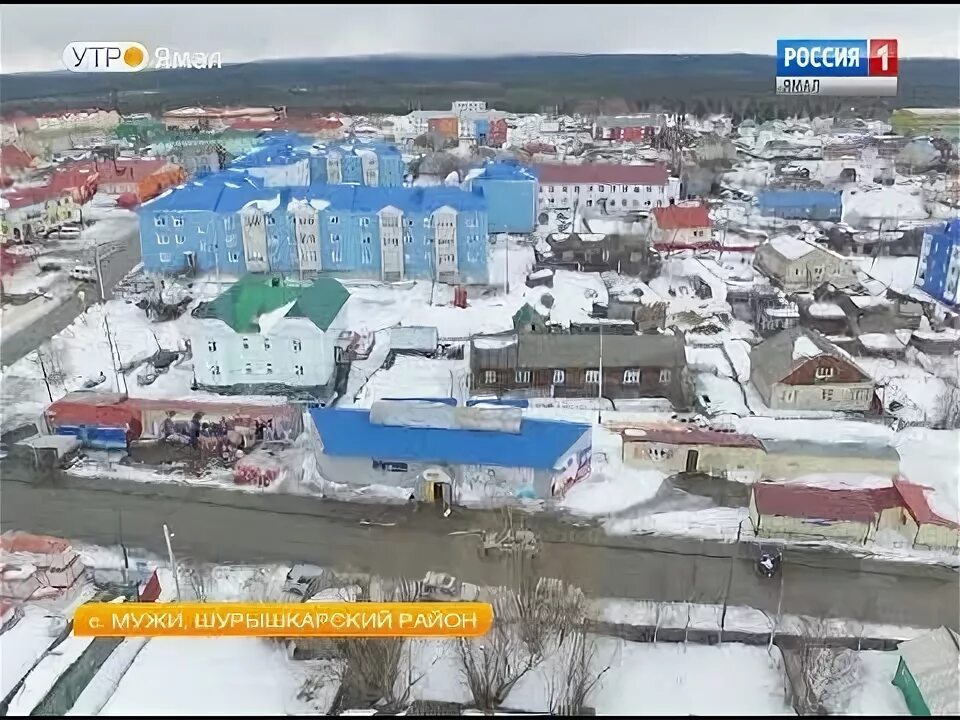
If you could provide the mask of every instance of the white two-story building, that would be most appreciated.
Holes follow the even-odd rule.
[[[613,213],[641,210],[651,210],[657,207],[666,207],[677,202],[681,194],[680,179],[671,176],[664,165],[624,165],[592,163],[588,164],[546,164],[533,166],[538,179],[538,213],[557,208],[575,209],[597,207]]]
[[[199,386],[214,387],[273,385],[292,387],[315,388],[327,386],[334,378],[337,358],[336,341],[342,326],[341,311],[350,294],[336,279],[320,278],[308,285],[294,285],[274,277],[246,276],[212,302],[205,303],[198,308],[199,328],[191,338],[196,379]]]

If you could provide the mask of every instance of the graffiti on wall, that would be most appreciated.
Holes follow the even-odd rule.
[[[551,485],[551,492],[554,497],[561,497],[575,484],[589,477],[591,470],[592,449],[589,447],[576,453],[572,453],[565,459],[562,469],[556,473]]]

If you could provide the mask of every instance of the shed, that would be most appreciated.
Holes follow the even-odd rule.
[[[850,440],[835,441],[826,436],[822,442],[816,441],[785,439],[763,439],[766,450],[764,472],[767,476],[788,479],[814,473],[845,473],[854,472],[876,474],[891,477],[899,470],[900,457],[896,448],[890,445]]]
[[[915,638],[899,644],[900,661],[892,683],[901,690],[911,714],[924,716],[935,715],[960,715],[960,636],[951,629],[942,626]]]
[[[763,465],[763,457],[766,453],[763,443],[753,435],[692,427],[688,425],[648,425],[626,428],[621,432],[623,460],[626,464],[663,469],[672,472],[702,472],[721,476],[734,475],[740,473],[759,473]]]
[[[393,327],[390,332],[390,350],[397,353],[431,355],[436,352],[439,342],[439,334],[436,327],[424,326]]]
[[[928,488],[908,481],[902,475],[898,475],[894,481],[894,485],[898,491],[909,516],[908,521],[914,545],[929,548],[946,549],[956,553],[960,548],[960,525],[956,520],[943,517],[932,508],[927,497]]]

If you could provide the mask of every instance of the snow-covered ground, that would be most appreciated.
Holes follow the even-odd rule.
[[[861,651],[856,654],[855,666],[856,670],[855,677],[850,687],[829,703],[832,714],[875,716],[910,715],[903,694],[892,682],[900,660],[899,652]]]
[[[0,635],[0,697],[5,697],[43,655],[63,629],[65,622],[62,616],[39,605],[31,604],[24,607],[24,615],[12,628]]]

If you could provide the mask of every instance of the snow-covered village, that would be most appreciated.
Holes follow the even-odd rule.
[[[634,107],[522,112],[480,90],[433,108],[391,113],[337,109],[333,98],[312,110],[220,100],[137,112],[105,102],[83,109],[3,110],[0,164],[0,396],[0,709],[10,715],[255,714],[958,715],[960,703],[960,107],[905,106],[902,95],[887,111],[779,112],[770,116],[649,101]],[[482,638],[88,637],[74,632],[74,613],[88,603],[356,603],[395,601],[491,602],[495,624]]]

